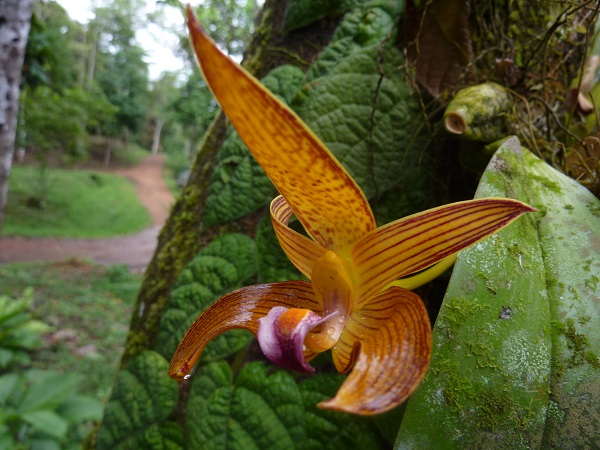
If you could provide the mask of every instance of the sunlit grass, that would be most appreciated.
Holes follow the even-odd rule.
[[[14,167],[10,178],[9,197],[6,219],[3,229],[3,235],[18,235],[30,237],[40,237],[45,236],[87,238],[107,237],[138,232],[149,226],[151,222],[148,212],[138,200],[133,186],[126,178],[99,172],[58,169],[48,169],[47,181],[44,188],[35,190],[39,182],[39,169],[32,167]],[[41,207],[31,206],[31,198],[34,194],[38,197],[41,190],[48,195]]]

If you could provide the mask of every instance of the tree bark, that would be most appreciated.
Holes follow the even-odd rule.
[[[8,183],[14,152],[17,120],[19,107],[19,87],[27,40],[31,23],[32,5],[32,0],[0,0],[0,7],[0,232],[3,224],[7,201],[8,189]]]

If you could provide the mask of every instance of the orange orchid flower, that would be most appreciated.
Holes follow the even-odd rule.
[[[287,256],[310,281],[291,281],[245,287],[222,297],[197,318],[181,341],[171,362],[169,375],[179,381],[189,378],[206,344],[214,337],[232,328],[244,328],[256,334],[263,353],[272,361],[286,368],[307,372],[315,371],[307,362],[320,353],[331,349],[335,368],[342,373],[351,372],[333,399],[320,403],[319,407],[366,415],[381,413],[400,404],[415,390],[427,369],[432,348],[430,323],[422,300],[414,293],[402,287],[404,281],[398,279],[428,268],[504,227],[524,213],[536,210],[518,201],[498,198],[481,199],[450,204],[407,217],[377,228],[372,211],[363,193],[353,179],[324,145],[295,113],[264,88],[259,82],[221,52],[203,30],[188,6],[188,24],[192,43],[207,84],[243,140],[281,194],[271,202],[270,210],[275,232]],[[289,228],[288,223],[295,214],[312,240]]]

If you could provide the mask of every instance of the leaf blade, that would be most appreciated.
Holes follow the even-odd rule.
[[[434,448],[442,447],[452,449],[475,448],[517,447],[525,441],[530,448],[539,448],[544,431],[549,395],[552,350],[549,301],[547,293],[542,250],[538,242],[536,220],[544,220],[538,215],[525,217],[496,234],[459,254],[433,333],[435,349],[427,376],[409,401],[395,446],[399,449]],[[531,178],[524,173],[519,140],[513,138],[504,143],[482,177],[476,196],[507,195],[535,204],[530,196]]]

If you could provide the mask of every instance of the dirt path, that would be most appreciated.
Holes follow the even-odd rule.
[[[134,271],[142,271],[150,260],[155,250],[158,234],[168,216],[170,207],[174,200],[164,181],[162,174],[164,159],[162,155],[148,157],[137,166],[112,172],[126,177],[133,182],[140,200],[150,213],[153,226],[137,234],[101,239],[75,239],[0,237],[0,263],[40,261],[57,261],[75,258],[87,259],[104,264],[126,264]]]

